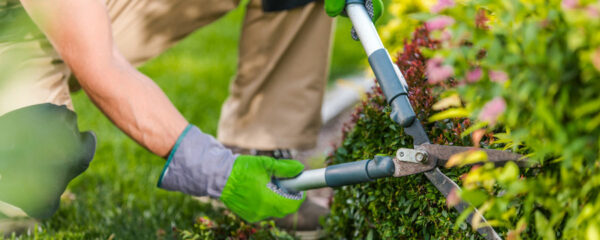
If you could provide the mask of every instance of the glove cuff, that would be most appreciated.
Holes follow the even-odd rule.
[[[157,184],[157,186],[166,190],[177,191],[196,196],[210,196],[216,198],[220,197],[222,191],[231,172],[234,160],[237,156],[211,136],[203,133],[196,126],[189,124],[180,136],[170,153],[162,173]]]

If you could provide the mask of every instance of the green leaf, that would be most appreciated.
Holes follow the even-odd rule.
[[[595,240],[600,239],[600,229],[597,224],[589,224],[586,230],[586,239],[589,240]]]
[[[426,21],[436,16],[437,15],[431,14],[433,13],[423,12],[419,12],[421,13],[417,13],[409,14],[408,17],[409,17],[416,20],[422,21]]]
[[[517,165],[513,162],[511,161],[506,164],[502,169],[502,170],[498,176],[498,181],[503,183],[507,183],[511,181],[517,180],[519,176],[519,169]]]
[[[485,202],[488,198],[489,197],[488,193],[482,190],[471,190],[463,189],[460,193],[461,198],[469,203],[474,206],[479,206]]]
[[[540,212],[536,210],[535,215],[535,224],[537,232],[545,238],[543,239],[554,240],[555,236],[549,223],[545,216]]]
[[[466,130],[461,133],[461,137],[465,137],[470,135],[471,133],[475,131],[483,128],[487,126],[489,124],[486,122],[476,122],[476,123],[467,128]]]
[[[454,118],[462,118],[467,117],[471,114],[470,113],[469,111],[463,108],[452,108],[439,113],[435,114],[428,119],[431,122],[433,122],[445,119]]]
[[[600,98],[597,99],[593,101],[590,101],[582,105],[578,106],[576,106],[573,112],[573,116],[577,118],[579,118],[585,115],[592,113],[596,113],[600,111]]]

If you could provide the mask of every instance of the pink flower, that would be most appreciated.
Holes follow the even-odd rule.
[[[506,109],[506,104],[505,100],[501,97],[496,97],[490,101],[485,104],[482,110],[479,115],[479,119],[482,121],[486,121],[490,123],[491,125],[495,125],[496,122],[498,118]]]
[[[508,80],[508,76],[506,72],[502,71],[490,71],[489,74],[490,80],[494,82],[502,83]]]
[[[446,29],[445,28],[442,32],[442,35],[440,39],[442,41],[450,41],[452,38],[452,33]]]
[[[432,19],[428,20],[425,24],[427,28],[429,31],[440,30],[445,28],[455,23],[455,21],[452,17],[446,16],[439,16]]]
[[[427,61],[426,71],[427,73],[429,83],[434,84],[445,80],[452,76],[454,73],[454,71],[452,67],[447,65],[442,65],[443,60],[440,58],[434,58]]]
[[[477,68],[473,70],[468,72],[466,76],[466,78],[467,82],[472,83],[476,82],[480,80],[483,74],[483,72],[481,68]]]
[[[594,52],[592,56],[592,62],[595,68],[599,71],[600,71],[600,47],[594,51]]]
[[[448,207],[453,207],[459,204],[461,200],[461,199],[458,192],[457,192],[456,188],[452,188],[446,199],[446,203]]]
[[[591,18],[596,19],[600,18],[600,11],[596,8],[592,6],[588,6],[586,9],[587,15]]]
[[[454,7],[455,4],[453,0],[438,0],[437,4],[436,4],[429,10],[434,13],[438,13],[448,8]]]
[[[579,4],[579,0],[562,0],[561,5],[563,9],[567,9],[568,10],[577,8]]]

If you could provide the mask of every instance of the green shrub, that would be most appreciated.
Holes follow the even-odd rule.
[[[328,237],[335,239],[361,239],[365,238],[386,239],[396,238],[407,239],[477,239],[481,237],[465,224],[454,225],[459,213],[452,208],[447,207],[444,196],[421,174],[399,178],[381,179],[370,183],[343,187],[335,190],[330,217],[326,218],[325,225]],[[389,119],[389,110],[380,89],[376,88],[355,112],[351,123],[345,126],[343,143],[328,160],[330,164],[335,164],[371,158],[378,154],[392,155],[399,147],[412,148],[412,138],[404,134],[403,129]],[[428,33],[423,27],[415,32],[413,40],[405,45],[403,53],[399,56],[398,65],[404,73],[410,88],[410,99],[420,119],[426,119],[435,112],[432,108],[438,94],[426,81],[424,77],[426,58],[421,54],[420,47],[435,48],[439,43],[428,38]],[[471,145],[471,140],[467,137],[461,137],[461,133],[470,125],[468,119],[455,119],[437,122],[427,123],[424,126],[433,142],[440,144]],[[456,181],[467,169],[463,168],[443,172]]]
[[[507,230],[506,237],[510,239],[529,238],[600,239],[600,165],[598,160],[600,151],[600,31],[600,2],[581,0],[546,1],[532,0],[476,0],[459,2],[445,1],[446,7],[434,13],[424,11],[406,16],[424,22],[432,32],[431,37],[440,41],[438,49],[423,49],[425,55],[436,60],[429,63],[430,82],[435,85],[449,109],[431,117],[429,121],[454,117],[474,119],[474,124],[460,135],[493,134],[493,147],[513,150],[525,154],[542,165],[540,169],[520,170],[511,164],[497,169],[489,165],[469,171],[463,180],[462,198],[476,205],[495,227]],[[448,89],[447,76],[456,84]]]

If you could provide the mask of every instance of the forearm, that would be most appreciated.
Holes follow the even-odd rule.
[[[165,157],[174,145],[178,137],[188,123],[175,108],[157,85],[130,65],[113,44],[109,18],[103,0],[21,0],[22,4],[36,23],[43,31],[58,52],[78,78],[81,85],[92,100],[118,127],[140,144],[159,156]]]
[[[105,66],[97,65],[99,71],[86,71],[77,76],[85,80],[81,82],[82,87],[94,103],[123,131],[137,142],[152,152],[162,157],[167,156],[181,133],[188,124],[185,119],[172,104],[160,88],[150,79],[139,72],[123,59],[118,54],[113,61],[107,62]]]

